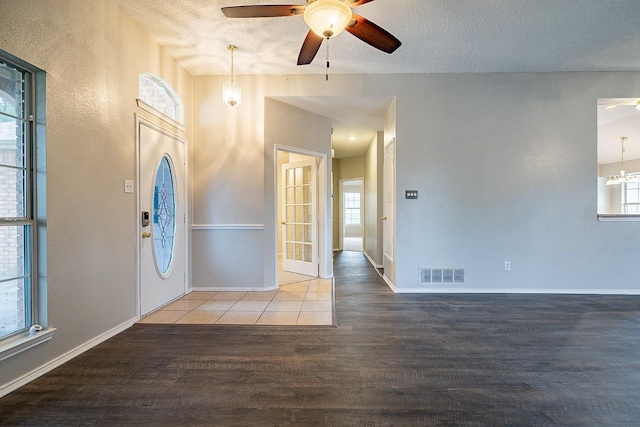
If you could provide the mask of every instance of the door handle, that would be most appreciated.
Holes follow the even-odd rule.
[[[149,232],[142,232],[141,237],[144,239],[149,238],[151,237],[151,233]]]
[[[281,222],[281,225],[286,225],[286,222],[282,221],[284,222]]]
[[[384,215],[381,219],[384,221],[388,220],[387,219],[386,215],[385,217]]]

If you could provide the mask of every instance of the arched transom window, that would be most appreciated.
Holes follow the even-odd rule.
[[[183,109],[183,104],[178,96],[168,83],[158,76],[148,73],[143,73],[139,75],[139,99],[153,108],[162,114],[174,120],[179,123],[184,124]]]

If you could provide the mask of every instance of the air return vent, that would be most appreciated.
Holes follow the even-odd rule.
[[[458,268],[433,268],[419,267],[419,276],[420,284],[464,284],[464,269]]]

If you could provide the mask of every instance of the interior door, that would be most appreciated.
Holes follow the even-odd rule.
[[[395,139],[385,147],[383,170],[383,243],[383,264],[385,275],[393,284],[395,271],[394,258],[394,215],[395,211],[394,207],[395,199]]]
[[[282,245],[282,269],[291,272],[312,276],[318,276],[317,235],[317,228],[316,159],[312,158],[306,160],[284,164],[282,168],[282,228]]]
[[[185,177],[185,140],[150,123],[138,121],[139,164],[139,189],[138,193],[139,221],[140,287],[140,314],[145,315],[184,294],[186,290],[186,221],[185,208],[186,204]]]

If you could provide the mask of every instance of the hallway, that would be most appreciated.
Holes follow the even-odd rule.
[[[369,425],[392,426],[634,426],[640,418],[640,362],[637,357],[640,346],[640,296],[503,295],[394,295],[360,252],[336,253],[335,270],[337,327],[278,327],[138,324],[14,392],[0,400],[0,419],[6,425],[39,425],[270,426],[283,425],[354,426]]]

